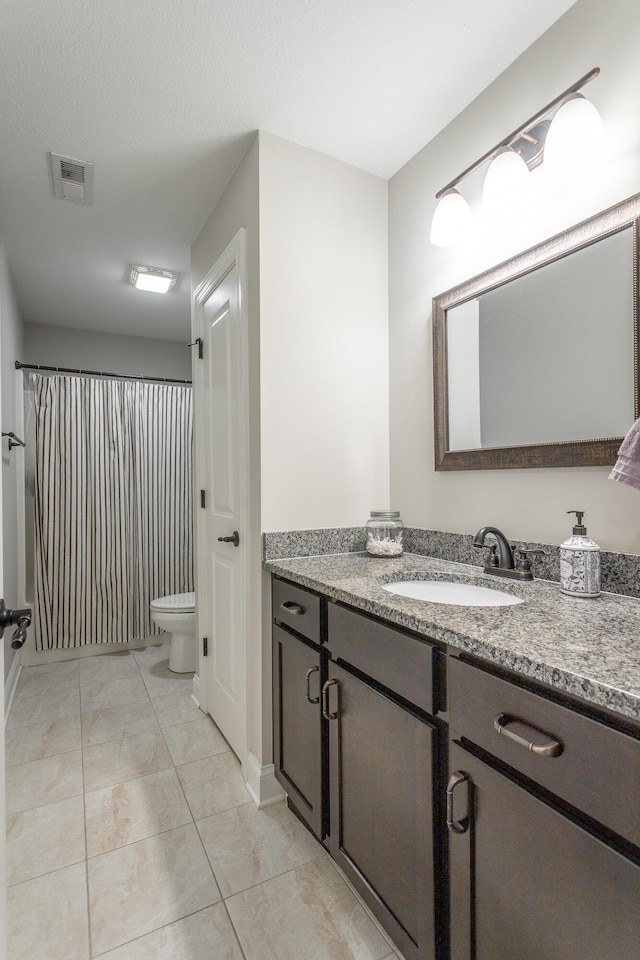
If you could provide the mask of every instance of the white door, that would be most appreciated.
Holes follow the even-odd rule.
[[[196,476],[200,485],[196,502],[195,525],[198,544],[197,601],[201,649],[200,672],[205,703],[200,703],[212,717],[243,764],[247,757],[246,705],[247,701],[248,562],[249,548],[245,535],[248,530],[248,436],[246,367],[247,340],[246,317],[243,308],[243,260],[244,236],[243,232],[220,259],[196,293],[196,334],[202,341],[202,359],[196,361],[194,376],[194,395],[196,415]],[[207,655],[205,660],[201,645],[207,637]]]
[[[2,728],[2,735],[0,739],[0,823],[5,824],[5,748],[4,719],[5,711],[3,705],[2,714],[3,719]],[[4,882],[0,881],[1,888],[0,895],[0,956],[6,956],[6,890]],[[2,506],[3,502],[2,483],[2,469],[0,463],[0,598],[4,597],[3,568],[3,553]],[[6,878],[6,844],[4,828],[0,833],[0,878]],[[0,655],[2,659],[2,667],[0,671],[0,677],[2,677],[2,691],[5,687],[4,650],[11,633],[5,633],[5,637],[0,643]],[[18,598],[8,597],[4,598],[9,608],[16,602]],[[13,633],[13,628],[8,629]]]

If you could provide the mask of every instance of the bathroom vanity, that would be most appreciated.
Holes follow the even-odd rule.
[[[475,568],[414,556],[383,562],[360,554],[270,561],[273,580],[274,745],[276,773],[292,808],[328,851],[408,960],[626,960],[640,955],[640,709],[640,602],[606,593],[596,602],[563,597],[554,583],[495,584]],[[515,594],[523,603],[500,607],[452,606],[409,599],[386,592],[385,582],[416,579],[469,582]]]

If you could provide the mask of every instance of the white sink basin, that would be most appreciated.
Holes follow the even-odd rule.
[[[515,605],[523,602],[520,598],[504,592],[476,585],[445,581],[402,581],[385,584],[384,589],[394,594],[408,598],[430,602],[466,606],[494,606]]]

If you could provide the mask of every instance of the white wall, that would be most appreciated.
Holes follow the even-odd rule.
[[[260,136],[260,278],[262,522],[265,531],[364,524],[371,509],[388,509],[388,375],[387,184],[382,178],[261,131]]]
[[[39,323],[25,323],[23,355],[16,357],[23,362],[82,369],[103,370],[107,372],[191,380],[191,349],[185,343],[75,329]]]
[[[435,473],[433,466],[433,435],[431,317],[431,297],[640,190],[640,113],[638,109],[640,6],[636,0],[615,0],[603,6],[598,0],[580,0],[439,135],[391,179],[389,188],[391,421],[391,498],[408,524],[469,534],[485,523],[496,525],[512,537],[559,543],[571,528],[565,510],[584,508],[590,534],[606,549],[640,553],[640,500],[635,490],[607,480],[609,468],[573,468]],[[601,75],[583,90],[603,116],[608,142],[608,155],[600,170],[585,180],[553,182],[541,168],[533,174],[535,193],[532,215],[514,218],[500,228],[485,224],[466,246],[455,250],[432,247],[429,232],[436,191],[513,129],[594,66],[601,67]],[[477,211],[485,168],[465,181],[461,189]],[[586,372],[597,380],[597,357],[586,358]]]
[[[0,350],[2,367],[1,376],[1,423],[3,431],[13,431],[21,437],[22,412],[19,407],[18,378],[14,365],[15,359],[20,359],[23,348],[23,326],[17,307],[10,278],[2,249],[0,247]],[[3,593],[7,606],[11,608],[23,606],[25,599],[21,594],[19,577],[20,563],[19,551],[23,538],[19,533],[18,521],[19,483],[23,476],[19,468],[24,452],[21,448],[14,448],[9,454],[7,439],[2,439],[2,502],[3,528],[2,543],[4,574]],[[16,653],[10,646],[12,627],[6,631],[4,639],[4,653],[5,677],[7,677]]]

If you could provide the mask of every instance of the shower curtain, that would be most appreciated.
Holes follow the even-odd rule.
[[[159,632],[150,619],[149,604],[154,597],[192,591],[192,419],[191,388],[120,380],[32,375],[35,409],[35,640],[37,649],[67,648],[100,643],[125,643]]]

